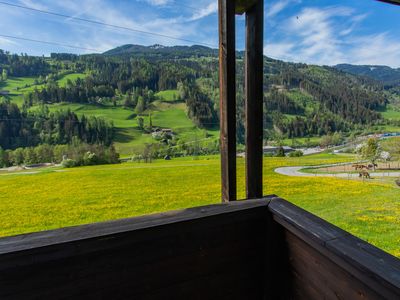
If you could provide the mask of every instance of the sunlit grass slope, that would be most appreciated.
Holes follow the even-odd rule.
[[[145,143],[152,143],[156,142],[151,136],[138,128],[138,117],[144,118],[144,125],[148,127],[150,115],[154,127],[168,128],[173,129],[174,133],[178,135],[179,138],[190,141],[196,138],[200,139],[204,137],[204,131],[199,129],[188,117],[186,113],[186,103],[172,103],[161,101],[154,101],[148,109],[139,116],[132,109],[128,109],[121,106],[84,104],[72,104],[68,103],[54,104],[49,106],[51,111],[70,109],[79,115],[102,117],[107,120],[112,121],[116,129],[115,145],[117,150],[123,157],[133,155],[131,154],[141,152],[144,147]],[[218,130],[207,131],[211,139],[218,136]]]
[[[164,90],[166,91],[161,91],[155,94],[155,96],[161,100],[166,101],[176,101],[178,98],[178,91],[176,90]]]
[[[189,159],[175,159],[171,161],[156,161],[152,164],[128,163],[119,165],[97,166],[62,170],[62,172],[45,172],[28,175],[0,175],[0,234],[3,236],[108,220],[216,203],[220,202],[220,163],[217,157],[205,157],[197,160]],[[349,160],[351,158],[324,154],[299,158],[266,158],[264,162],[264,193],[279,195],[366,240],[400,257],[400,203],[398,199],[399,189],[393,185],[380,183],[367,183],[330,178],[300,177],[288,177],[276,174],[272,171],[279,166],[323,164]],[[244,159],[238,159],[239,198],[244,198]]]
[[[36,77],[10,77],[4,82],[0,83],[0,89],[2,89],[10,91],[10,96],[7,97],[19,106],[22,106],[23,102],[23,94],[29,92],[33,91],[35,89],[41,89],[44,85],[41,84],[37,85],[34,84]],[[71,73],[73,74],[68,74],[61,77],[57,82],[61,86],[65,86],[68,80],[74,81],[79,78],[84,78],[87,74],[79,73]]]

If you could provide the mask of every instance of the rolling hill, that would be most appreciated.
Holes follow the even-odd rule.
[[[124,156],[140,153],[150,144],[154,144],[168,152],[177,149],[183,153],[194,151],[190,146],[197,145],[197,151],[207,151],[218,143],[218,112],[219,106],[218,73],[218,51],[204,46],[160,46],[123,45],[99,55],[87,55],[53,54],[49,58],[12,55],[0,50],[0,75],[4,69],[8,76],[0,81],[0,90],[9,90],[10,94],[2,98],[16,104],[23,110],[34,111],[45,105],[52,114],[62,110],[69,110],[81,117],[96,116],[112,122],[115,130],[114,143],[118,151]],[[400,100],[394,89],[386,87],[388,82],[396,82],[398,70],[382,67],[341,65],[334,68],[330,67],[290,63],[266,58],[264,62],[265,84],[264,117],[265,139],[276,139],[278,134],[282,140],[313,141],[322,136],[339,132],[346,136],[364,133],[389,130],[399,130],[400,120]],[[238,117],[238,141],[243,143],[244,132],[243,77],[244,65],[241,51],[237,55],[238,83],[237,87]],[[173,132],[172,138],[158,140],[153,131],[167,129]]]
[[[135,45],[131,44],[127,44],[110,50],[103,53],[103,55],[112,56],[128,56],[143,57],[148,59],[153,58],[172,59],[176,58],[180,59],[194,57],[203,57],[218,56],[218,49],[214,49],[207,47],[198,45],[188,46],[174,46],[170,47],[157,44],[150,46]]]

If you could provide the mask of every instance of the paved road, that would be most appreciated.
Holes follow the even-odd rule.
[[[301,172],[300,170],[305,168],[309,168],[309,166],[296,166],[294,167],[282,167],[275,169],[275,172],[282,175],[298,177],[327,177],[350,178],[358,178],[360,174],[356,173],[320,173],[316,174],[306,173]],[[400,177],[400,172],[390,172],[380,173],[374,172],[376,173],[370,173],[371,178],[372,177]],[[323,167],[325,166],[320,166]]]

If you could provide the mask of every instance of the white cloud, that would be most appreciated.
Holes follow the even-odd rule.
[[[146,32],[150,32],[158,34],[158,35],[153,35],[121,29],[104,26],[96,26],[76,21],[71,19],[71,34],[76,31],[74,40],[81,43],[90,48],[95,48],[103,51],[127,43],[148,45],[157,43],[167,45],[188,44],[180,39],[188,39],[199,31],[195,23],[185,24],[186,20],[182,17],[172,18],[165,18],[159,17],[155,11],[144,14],[135,14],[135,18],[126,14],[111,3],[100,0],[75,0],[71,1],[57,3],[62,9],[70,14],[80,14],[82,17],[110,24]],[[160,36],[159,35],[170,36],[178,39],[178,40]],[[78,38],[79,34],[83,37]],[[78,22],[79,26],[75,25]]]
[[[19,0],[20,4],[21,4],[28,7],[40,10],[48,10],[48,7],[39,3],[36,3],[39,1],[25,0]]]
[[[213,14],[218,12],[218,4],[217,2],[213,2],[206,6],[205,8],[201,9],[194,13],[192,17],[188,20],[193,21],[198,20]]]
[[[344,36],[351,34],[357,27],[362,21],[368,17],[368,14],[361,14],[350,18],[350,24],[345,28],[338,33],[339,35]]]
[[[273,18],[285,9],[290,5],[297,4],[301,3],[301,0],[279,0],[269,5],[267,4],[266,10],[266,14],[265,14],[267,18]]]
[[[150,5],[157,6],[163,6],[169,3],[171,1],[167,0],[146,0],[144,1],[150,4]]]
[[[306,7],[296,14],[282,22],[285,26],[275,28],[275,35],[269,38],[264,49],[264,53],[273,58],[297,62],[301,62],[325,65],[334,65],[340,63],[367,64],[383,64],[393,66],[400,66],[400,42],[393,37],[387,32],[368,35],[357,32],[356,28],[368,17],[368,14],[357,14],[352,8],[336,6],[325,8]]]
[[[291,1],[289,0],[278,0],[278,1],[274,3],[269,7],[267,9],[266,17],[273,17],[278,14],[283,10],[289,5]]]
[[[293,48],[296,46],[292,43],[286,42],[287,43],[284,42],[280,43],[267,43],[267,44],[264,48],[264,54],[272,58],[278,58],[282,60],[291,60],[293,59],[292,54]]]
[[[383,65],[395,66],[400,67],[400,42],[397,40],[391,38],[388,33],[379,33],[379,34],[357,37],[359,38],[354,38],[354,46],[352,50],[348,53],[349,55],[348,60],[355,64]]]
[[[299,13],[285,21],[286,26],[283,30],[287,36],[287,40],[273,43],[265,48],[266,53],[281,59],[319,64],[335,64],[343,61],[343,56],[340,50],[342,42],[338,38],[338,33],[334,25],[333,18],[347,18],[352,15],[353,11],[345,7],[330,7],[325,9],[315,8],[305,8]],[[295,39],[296,43],[293,42]]]
[[[330,63],[331,65],[342,61],[343,57],[340,50],[341,42],[338,38],[336,29],[334,27],[332,19],[338,17],[348,17],[352,15],[352,10],[345,7],[333,7],[325,9],[313,8],[305,8],[298,16],[294,16],[289,20],[288,29],[300,39],[299,47],[296,50],[298,57],[304,61],[322,64]]]
[[[6,38],[0,37],[0,46],[6,46],[13,45],[17,45],[18,43],[12,40]]]

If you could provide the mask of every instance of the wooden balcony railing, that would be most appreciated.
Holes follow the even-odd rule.
[[[400,260],[303,210],[275,196],[258,200],[238,201],[225,204],[194,208],[160,214],[4,238],[0,239],[0,299],[383,299],[400,299]]]

